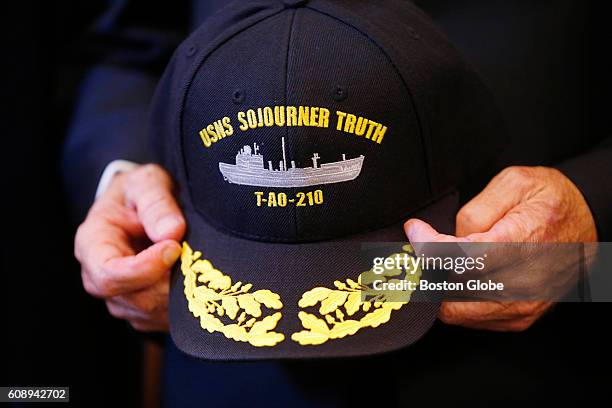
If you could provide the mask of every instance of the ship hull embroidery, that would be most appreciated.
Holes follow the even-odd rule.
[[[287,168],[284,137],[282,139],[283,160],[279,162],[279,169],[274,169],[271,161],[268,162],[268,168],[265,168],[263,156],[258,153],[259,147],[255,143],[253,149],[249,146],[244,146],[236,156],[236,164],[219,163],[219,169],[225,181],[235,184],[264,187],[304,187],[316,185],[338,183],[354,180],[360,175],[364,159],[364,155],[351,159],[346,159],[344,153],[341,161],[318,164],[319,155],[315,152],[311,159],[313,163],[312,167],[297,168],[292,160],[291,167]]]

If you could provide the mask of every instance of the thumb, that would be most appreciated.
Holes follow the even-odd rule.
[[[173,195],[171,178],[161,167],[154,165],[145,165],[130,173],[126,180],[125,191],[125,198],[129,205],[135,207],[139,218],[149,238],[154,242],[158,242],[168,239],[179,241],[185,233],[185,220]]]
[[[120,257],[114,257],[112,245],[100,249],[104,257],[112,256],[102,263],[100,275],[97,279],[97,285],[98,295],[102,297],[111,297],[142,289],[152,285],[159,281],[178,259],[181,253],[181,246],[173,240],[166,240],[155,244],[137,254]]]
[[[436,240],[437,236],[440,235],[435,229],[425,222],[418,219],[409,219],[404,225],[404,230],[407,236],[409,241],[412,243],[431,242]]]
[[[519,204],[523,198],[532,187],[531,175],[533,171],[526,167],[510,167],[505,169],[493,178],[483,191],[461,208],[456,217],[456,235],[462,237],[477,233],[482,233],[489,230],[513,208]]]
[[[409,219],[404,225],[404,229],[407,236],[415,251],[419,252],[425,243],[438,242],[462,242],[466,240],[449,235],[438,233],[430,224],[418,219]]]

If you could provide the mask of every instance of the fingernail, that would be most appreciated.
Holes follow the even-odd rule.
[[[180,255],[181,250],[180,246],[176,245],[173,245],[169,246],[165,249],[164,250],[162,254],[162,259],[165,265],[169,267],[173,265],[176,261]]]
[[[409,231],[412,227],[412,223],[413,219],[408,219],[404,224],[404,230],[407,234]]]
[[[180,221],[177,217],[173,215],[169,215],[161,219],[156,225],[156,229],[158,236],[162,237],[175,231],[180,225]]]

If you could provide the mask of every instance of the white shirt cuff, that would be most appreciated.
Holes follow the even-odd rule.
[[[103,172],[97,187],[95,197],[96,199],[104,193],[107,189],[115,175],[119,173],[124,172],[130,171],[139,166],[139,164],[130,161],[124,160],[114,160],[107,165]]]

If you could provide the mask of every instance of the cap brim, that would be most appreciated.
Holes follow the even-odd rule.
[[[426,333],[435,321],[441,299],[428,298],[417,290],[412,294],[411,301],[398,308],[373,315],[374,307],[355,312],[355,305],[347,306],[347,298],[341,293],[333,300],[329,300],[324,311],[334,309],[327,317],[321,314],[317,299],[332,292],[322,289],[311,293],[310,302],[300,300],[304,294],[318,287],[338,290],[333,282],[358,281],[360,274],[372,268],[372,259],[363,256],[363,243],[406,242],[402,223],[367,233],[324,242],[293,244],[260,242],[243,239],[221,232],[209,225],[195,212],[185,208],[188,230],[185,241],[194,252],[202,252],[193,256],[184,252],[183,261],[176,266],[172,274],[169,308],[170,334],[178,348],[189,355],[206,360],[246,360],[345,357],[371,355],[399,349],[414,343]],[[454,218],[459,206],[456,193],[450,193],[411,215],[424,220],[440,231],[450,233],[454,232]],[[343,336],[331,335],[326,330],[345,320]],[[193,301],[193,285],[200,287],[200,300],[211,298],[211,302]],[[305,333],[297,337],[292,335],[299,332]],[[234,289],[226,289],[230,282]],[[369,324],[360,323],[365,318]]]

